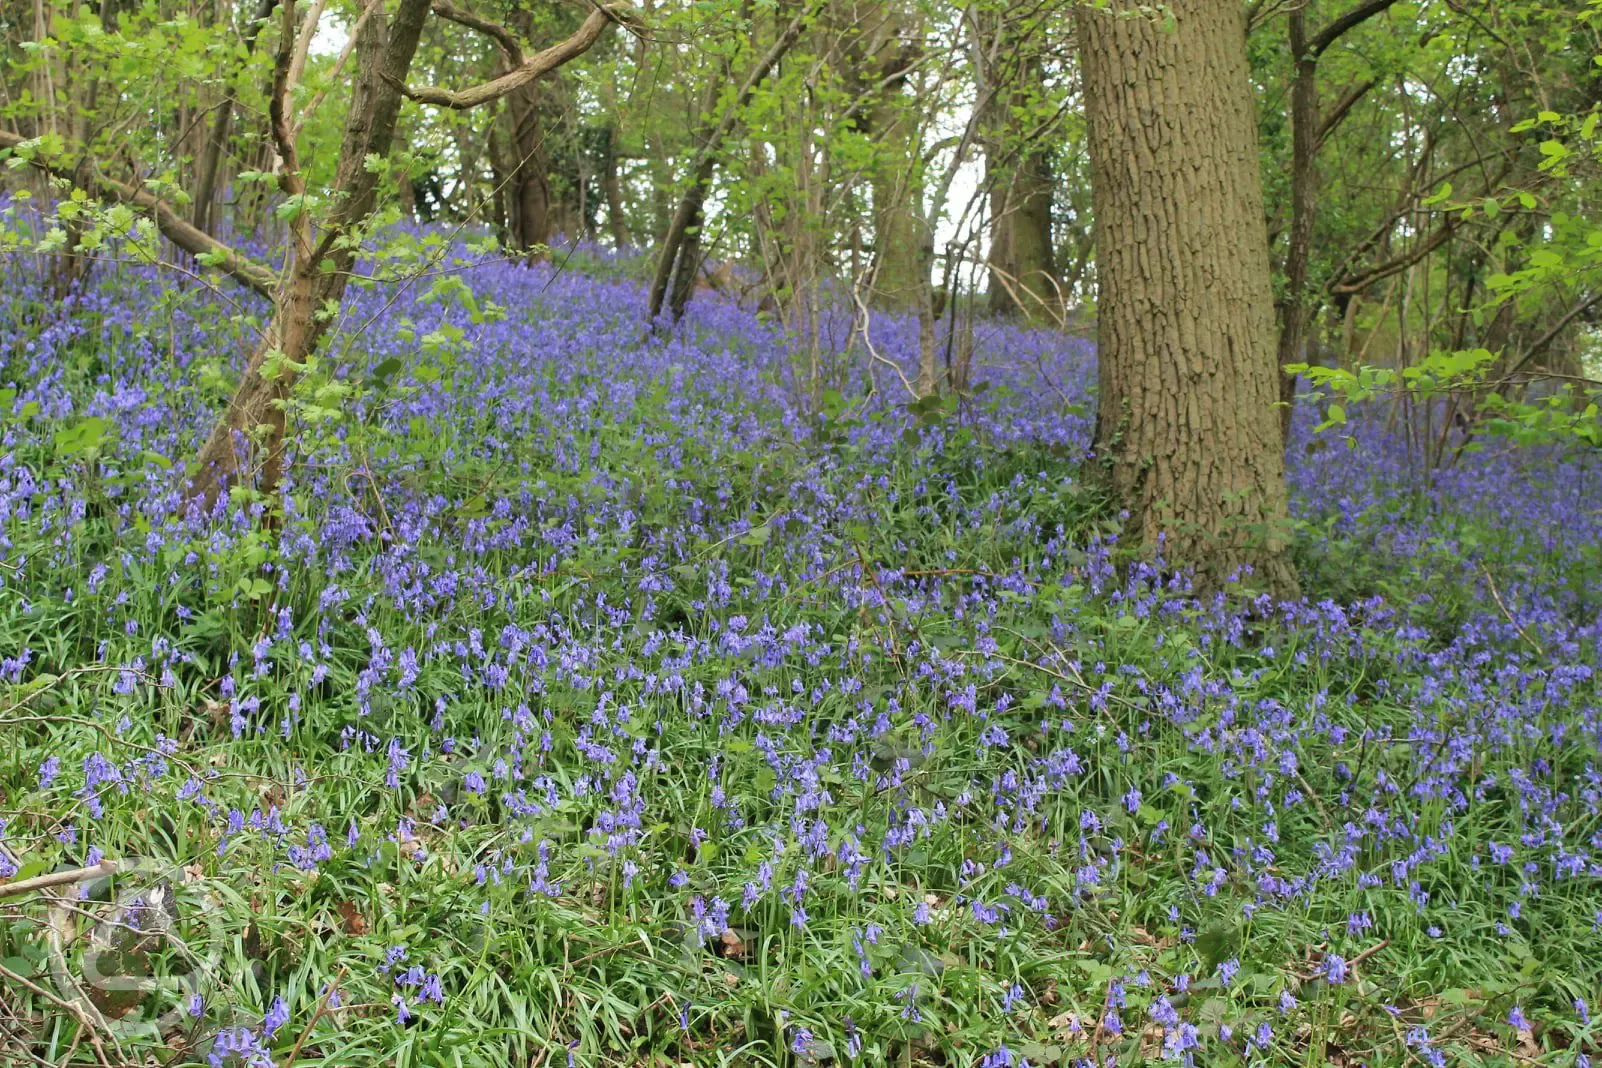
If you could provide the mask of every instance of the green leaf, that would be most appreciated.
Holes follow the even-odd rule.
[[[36,968],[36,963],[23,957],[13,956],[4,959],[3,964],[7,970],[23,978],[27,978],[34,975]]]
[[[110,427],[109,421],[101,417],[88,417],[55,433],[52,440],[58,453],[63,456],[70,456],[85,452],[100,445]]]
[[[1236,954],[1241,942],[1241,934],[1238,928],[1221,924],[1214,924],[1201,933],[1196,940],[1195,947],[1203,958],[1208,972],[1214,970],[1220,963]]]
[[[900,970],[904,973],[917,973],[937,978],[944,972],[946,965],[940,958],[927,950],[912,943],[904,943],[900,948],[898,955]]]

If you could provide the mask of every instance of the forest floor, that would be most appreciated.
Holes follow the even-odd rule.
[[[1,284],[0,462],[0,873],[17,879],[110,858],[127,874],[0,901],[0,1061],[66,1061],[105,1062],[288,1065],[1065,1065],[1082,1062],[1583,1064],[1602,1044],[1588,1007],[1602,999],[1602,628],[1602,472],[1591,458],[1490,444],[1442,471],[1424,471],[1408,433],[1381,413],[1327,439],[1298,432],[1291,471],[1305,602],[1193,596],[1182,578],[1115,566],[1111,518],[1080,471],[1090,427],[1093,348],[1058,334],[979,324],[975,397],[914,412],[883,362],[827,356],[812,411],[796,403],[799,357],[773,327],[722,298],[699,297],[679,330],[646,335],[637,265],[585,253],[560,269],[462,265],[353,297],[337,341],[304,383],[287,513],[273,531],[247,493],[203,517],[183,508],[181,468],[219,408],[261,309],[129,266],[107,267],[65,305],[24,269]],[[886,317],[872,331],[881,358],[910,366],[917,331]],[[844,318],[820,338],[828,354],[848,337]]]

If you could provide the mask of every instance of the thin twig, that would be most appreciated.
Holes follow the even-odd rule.
[[[1544,655],[1544,647],[1528,633],[1524,626],[1515,619],[1502,597],[1493,577],[1484,564],[1480,562],[1479,569],[1484,576],[1494,600],[1507,622],[1514,627],[1519,635],[1534,648],[1537,653]]]
[[[338,987],[346,973],[348,966],[342,966],[320,999],[317,1008],[296,1041],[284,1063],[285,1068],[293,1068],[314,1027],[320,1019],[328,1013],[331,999],[337,994]]]
[[[93,1022],[81,1008],[54,995],[31,981],[0,964],[0,977],[17,984],[74,1016],[93,1047],[102,1068],[112,1068],[112,1064],[106,1052],[104,1044]]]

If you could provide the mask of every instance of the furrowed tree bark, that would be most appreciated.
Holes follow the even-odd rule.
[[[1127,513],[1125,544],[1161,555],[1168,565],[1194,567],[1202,587],[1217,587],[1248,566],[1257,584],[1284,596],[1298,591],[1286,550],[1287,495],[1275,402],[1279,394],[1273,359],[1273,298],[1242,10],[1236,0],[1170,0],[1168,24],[1145,13],[1139,0],[1115,0],[1110,10],[1076,9],[1092,166],[1098,275],[1099,399],[1094,450],[1107,487]]]

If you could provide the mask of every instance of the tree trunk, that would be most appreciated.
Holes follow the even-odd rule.
[[[1305,5],[1296,5],[1288,14],[1288,35],[1294,70],[1291,88],[1292,152],[1291,181],[1291,220],[1285,264],[1285,292],[1279,308],[1280,329],[1276,355],[1279,385],[1281,444],[1289,441],[1297,377],[1283,370],[1287,364],[1300,362],[1308,315],[1307,277],[1312,243],[1316,188],[1315,160],[1318,117],[1316,57],[1308,49]]]
[[[894,93],[870,108],[866,123],[877,146],[870,177],[873,217],[875,262],[873,294],[878,305],[895,310],[919,310],[930,283],[932,252],[926,255],[920,205],[922,193],[916,116],[897,85]]]
[[[990,86],[990,100],[983,124],[990,212],[989,299],[991,313],[1050,323],[1060,320],[1059,288],[1055,277],[1052,232],[1053,180],[1050,154],[1032,125],[1030,102],[1042,79],[1039,58],[1025,53],[1007,86]],[[1029,41],[1013,41],[1012,52],[1022,53]],[[1003,72],[988,72],[993,79]]]
[[[1286,552],[1287,495],[1276,410],[1272,289],[1242,12],[1236,0],[1171,0],[1168,21],[1145,15],[1139,0],[1115,0],[1110,11],[1077,8],[1093,177],[1098,278],[1099,398],[1094,450],[1111,492],[1127,512],[1126,544],[1161,553],[1169,565],[1195,567],[1200,585],[1214,588],[1248,565],[1257,584],[1287,596],[1297,589]]]
[[[942,310],[931,280],[934,266],[934,234],[922,218],[915,218],[914,223],[917,232],[915,254],[919,277],[923,280],[916,293],[919,336],[918,371],[915,382],[915,392],[919,398],[932,396],[939,392],[938,344],[936,323]]]
[[[489,125],[486,135],[492,183],[491,220],[497,239],[503,250],[510,248],[512,239],[509,226],[508,195],[510,172],[498,127],[498,121],[492,121]]]
[[[340,304],[358,252],[348,235],[371,214],[377,200],[380,170],[369,166],[371,159],[387,160],[392,147],[404,85],[431,0],[401,0],[392,19],[377,11],[359,26],[355,52],[357,67],[333,187],[344,195],[314,249],[292,243],[289,280],[276,302],[273,326],[252,355],[235,393],[197,458],[188,494],[208,508],[248,467],[253,454],[261,457],[258,489],[270,498],[280,485],[286,441],[287,404],[298,368],[313,351],[333,320],[319,311]]]
[[[1029,150],[1016,170],[1001,177],[991,194],[991,267],[990,297],[992,313],[1018,315],[1032,321],[1055,322],[1060,302],[1055,278],[1052,233],[1053,182],[1049,154],[1042,149]]]
[[[507,97],[511,131],[511,179],[508,193],[512,208],[510,215],[514,250],[526,257],[532,257],[549,244],[551,234],[550,199],[544,138],[539,106],[539,89],[536,83],[530,82],[516,88]]]
[[[625,206],[616,150],[616,128],[609,123],[601,129],[601,176],[605,198],[609,230],[615,247],[620,250],[628,247],[630,243]]]
[[[212,234],[218,181],[222,161],[232,130],[233,114],[236,102],[231,76],[223,97],[219,104],[199,163],[197,184],[193,193],[193,223],[201,231]],[[278,0],[259,0],[258,5],[242,36],[246,58],[253,53],[261,28],[271,16]]]

